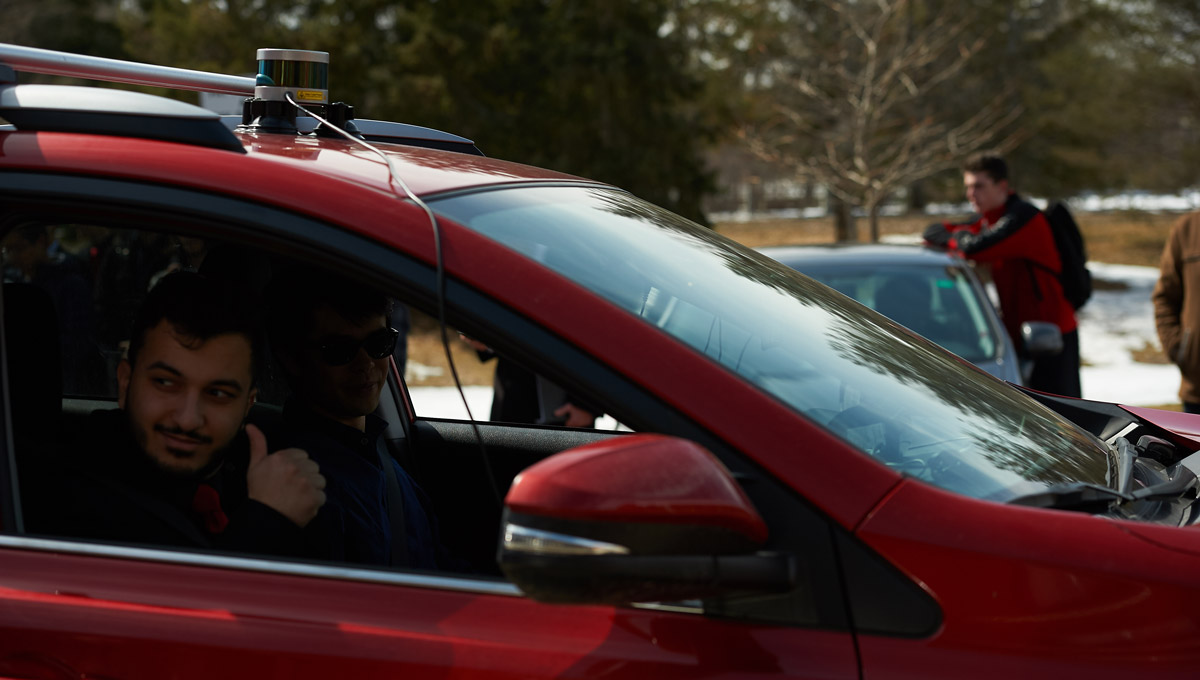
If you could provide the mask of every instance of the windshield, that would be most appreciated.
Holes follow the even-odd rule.
[[[1079,481],[1105,485],[1109,471],[1106,446],[1031,399],[925,341],[900,331],[893,322],[787,267],[667,211],[614,189],[574,187],[523,187],[466,194],[430,201],[435,211],[509,247],[580,284],[690,346],[888,466],[941,487],[973,497],[1003,501],[1056,484]]]
[[[844,265],[840,266],[793,264],[796,269],[874,309],[965,359],[976,362],[995,359],[1001,347],[996,330],[990,323],[979,291],[973,286],[965,271],[958,267],[917,264]]]

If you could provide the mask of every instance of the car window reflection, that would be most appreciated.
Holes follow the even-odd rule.
[[[920,477],[933,484],[974,497],[1005,500],[1068,478],[1103,484],[1109,469],[1104,445],[1045,408],[918,337],[901,331],[898,325],[785,266],[623,192],[598,188],[541,187],[501,190],[446,198],[433,203],[435,210],[569,278],[665,332],[830,429],[863,452],[896,469],[908,472],[922,465]]]

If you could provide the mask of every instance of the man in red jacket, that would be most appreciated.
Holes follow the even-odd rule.
[[[967,198],[977,212],[968,223],[939,223],[931,225],[923,235],[927,244],[952,251],[976,262],[988,264],[999,296],[1000,306],[1006,328],[1016,347],[1022,348],[1021,324],[1028,321],[1044,321],[1056,324],[1063,334],[1063,350],[1060,354],[1036,359],[1028,386],[1037,390],[1074,397],[1080,396],[1078,331],[1073,307],[1065,297],[1058,278],[1061,264],[1050,227],[1040,210],[1020,198],[1009,187],[1007,165],[1001,157],[982,154],[970,159],[963,169]]]

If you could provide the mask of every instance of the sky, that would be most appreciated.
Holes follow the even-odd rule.
[[[1095,279],[1124,285],[1124,289],[1096,289],[1090,301],[1078,312],[1081,355],[1084,365],[1081,371],[1082,392],[1085,399],[1143,406],[1174,404],[1178,402],[1179,373],[1173,365],[1135,363],[1130,351],[1158,345],[1150,296],[1158,273],[1157,268],[1097,263],[1091,262],[1089,266]],[[425,416],[464,419],[466,411],[455,388],[426,387],[413,389],[413,397],[418,413]],[[491,400],[491,387],[471,386],[464,389],[475,418],[486,420]],[[611,418],[604,418],[596,425],[603,429],[611,429],[617,425]]]

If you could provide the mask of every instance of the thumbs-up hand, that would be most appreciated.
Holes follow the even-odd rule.
[[[317,465],[304,450],[296,448],[286,448],[269,455],[266,437],[258,427],[247,424],[246,429],[250,447],[250,458],[247,473],[248,496],[276,510],[301,527],[311,521],[325,501],[324,487],[326,483]]]

